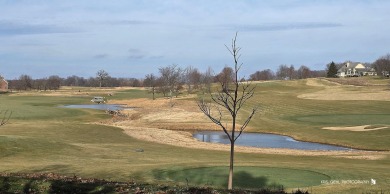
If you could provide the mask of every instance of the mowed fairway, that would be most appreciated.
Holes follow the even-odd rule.
[[[9,124],[0,128],[0,172],[48,173],[48,172],[123,181],[135,180],[141,182],[190,185],[225,187],[229,153],[225,151],[206,150],[193,148],[187,148],[145,141],[128,136],[120,128],[102,125],[97,123],[112,118],[102,111],[92,110],[70,109],[58,107],[67,104],[87,104],[92,96],[113,93],[115,101],[133,98],[151,98],[145,90],[133,90],[125,89],[88,91],[89,95],[78,95],[77,90],[68,88],[53,95],[32,92],[21,95],[0,95],[0,108],[12,110],[13,114]],[[289,154],[268,154],[236,153],[236,186],[248,188],[283,186],[288,189],[297,188],[306,188],[315,193],[357,193],[379,191],[390,191],[389,155],[390,145],[390,101],[360,100],[325,100],[298,98],[301,94],[313,93],[331,88],[333,84],[323,80],[314,80],[318,85],[307,84],[308,80],[281,81],[258,83],[255,96],[249,103],[247,107],[259,104],[261,110],[254,118],[248,129],[250,131],[286,134],[301,140],[329,143],[370,150],[388,150],[379,152],[380,157],[371,158],[359,155],[355,157],[315,156],[296,156]],[[385,126],[384,129],[368,131],[355,131],[327,130],[322,127],[350,127],[360,125],[374,125]],[[320,184],[327,180],[369,180],[376,179],[376,185],[366,184]],[[384,91],[386,87],[356,87],[334,85],[343,91],[352,92],[365,92],[377,90]]]

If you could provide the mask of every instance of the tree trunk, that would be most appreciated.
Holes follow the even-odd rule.
[[[231,142],[230,160],[229,176],[228,184],[228,188],[229,190],[233,189],[233,176],[234,160],[234,142],[235,141]]]

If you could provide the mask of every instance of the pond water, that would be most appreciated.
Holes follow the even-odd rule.
[[[288,136],[278,135],[273,134],[253,133],[242,133],[242,135],[237,139],[236,144],[237,145],[256,147],[263,148],[282,148],[304,150],[353,150],[345,147],[316,143],[298,141]],[[210,131],[201,131],[196,133],[192,136],[200,141],[226,144],[230,144],[228,137],[224,132]]]
[[[109,110],[113,111],[127,109],[131,107],[124,107],[124,105],[118,104],[80,104],[78,105],[65,105],[62,107],[69,108],[79,108],[90,109],[105,110]]]

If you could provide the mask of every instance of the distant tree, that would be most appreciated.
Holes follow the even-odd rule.
[[[326,77],[327,71],[325,70],[312,70],[311,73],[312,77]]]
[[[255,87],[252,87],[250,83],[239,82],[238,73],[241,68],[242,64],[238,61],[240,57],[240,52],[241,48],[236,46],[237,33],[232,42],[231,48],[226,46],[229,51],[233,57],[234,61],[234,68],[232,73],[233,77],[223,81],[220,79],[218,91],[209,94],[213,103],[214,104],[208,103],[204,100],[199,101],[198,105],[200,109],[212,122],[221,127],[224,132],[227,136],[230,142],[230,162],[228,184],[228,189],[233,189],[233,179],[234,157],[234,149],[235,143],[237,139],[242,133],[256,112],[257,111],[257,107],[252,108],[252,110],[248,111],[247,118],[240,127],[236,126],[237,122],[237,117],[239,112],[244,106],[249,99],[253,97]],[[227,125],[222,120],[223,116],[223,112],[220,108],[226,109],[230,116],[229,123],[231,120],[231,130],[229,130]],[[231,86],[228,88],[225,86],[227,85]]]
[[[131,86],[134,87],[140,87],[141,85],[141,81],[139,79],[135,78],[131,78]]]
[[[328,67],[327,76],[329,78],[333,78],[337,77],[338,68],[337,68],[336,64],[332,61],[329,65],[328,63]]]
[[[23,74],[23,75],[20,76],[19,79],[18,89],[21,90],[28,90],[32,88],[33,82],[33,78],[32,80],[31,76]]]
[[[288,73],[290,80],[296,79],[296,76],[297,74],[295,70],[294,65],[290,65],[289,70],[288,68]]]
[[[157,85],[157,79],[155,75],[153,74],[147,74],[145,77],[144,82],[144,86],[149,87],[151,90],[153,98],[154,101],[155,99],[155,94],[156,90],[155,89]]]
[[[109,74],[104,70],[99,70],[97,73],[97,78],[99,81],[99,87],[102,87],[103,82],[109,77]]]
[[[69,86],[84,86],[86,85],[86,81],[85,78],[74,75],[70,76],[69,76],[63,81],[64,85]]]
[[[44,90],[45,92],[48,88],[48,80],[45,78],[39,78],[41,79],[37,79],[33,81],[33,88],[39,91]]]
[[[254,73],[250,75],[249,80],[253,81],[266,80],[270,80],[274,79],[275,76],[273,72],[271,71],[273,70],[268,69],[267,70],[257,71]]]
[[[47,85],[50,90],[58,90],[60,88],[61,84],[61,80],[62,80],[59,76],[55,75],[50,76],[47,80]]]
[[[276,74],[278,78],[279,79],[284,80],[291,79],[290,74],[290,68],[286,65],[280,65],[277,70]]]
[[[186,83],[187,87],[188,93],[191,93],[193,89],[198,89],[199,85],[201,81],[201,74],[198,70],[198,69],[191,66],[188,66],[184,71],[184,82]]]
[[[388,76],[390,72],[390,54],[388,54],[386,55],[381,57],[374,62],[373,65],[378,75],[382,76],[383,77],[388,77]]]
[[[211,85],[213,82],[214,77],[213,75],[213,71],[211,67],[208,67],[208,68],[205,72],[201,74],[201,79],[200,81],[202,85],[202,89],[203,95],[205,92],[210,93],[211,91]]]
[[[89,87],[98,87],[100,84],[99,78],[91,77],[89,77],[86,81],[86,86]]]
[[[118,79],[118,78],[113,77],[109,76],[108,75],[104,81],[104,86],[109,87],[119,87],[120,83]]]
[[[223,89],[227,89],[229,88],[229,84],[237,80],[233,80],[235,79],[234,75],[234,71],[231,67],[225,66],[220,73],[215,77],[217,82],[221,83],[224,87]]]
[[[298,69],[297,73],[298,75],[298,79],[304,79],[312,77],[311,73],[312,73],[309,67],[303,65]]]
[[[172,66],[163,67],[159,68],[160,77],[162,82],[162,85],[161,85],[164,96],[165,96],[168,92],[171,98],[174,93],[176,97],[178,94],[178,90],[180,87],[182,83],[181,82],[181,75],[182,71],[181,68],[177,67],[177,65],[170,65]]]

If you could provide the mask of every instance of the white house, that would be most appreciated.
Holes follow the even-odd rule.
[[[338,70],[337,75],[339,77],[356,77],[369,75],[372,76],[376,76],[377,74],[374,68],[367,68],[366,66],[361,63],[355,62],[347,62],[342,65],[342,67]]]

